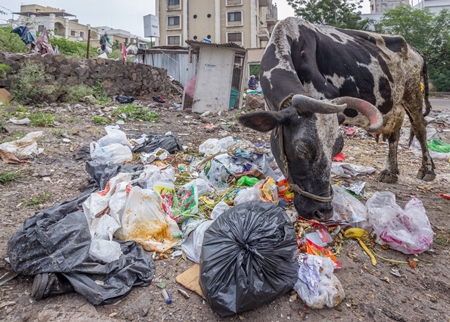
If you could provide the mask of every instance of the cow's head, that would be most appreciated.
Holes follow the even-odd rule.
[[[369,121],[368,130],[375,131],[382,126],[382,116],[374,106],[365,101],[349,97],[341,97],[330,102],[318,100],[301,95],[295,95],[288,107],[279,111],[264,111],[241,115],[238,121],[243,125],[258,131],[265,132],[272,130],[271,143],[272,151],[281,170],[298,188],[295,192],[294,205],[300,215],[306,218],[322,220],[330,219],[332,215],[331,197],[332,193],[330,178],[332,158],[342,150],[344,142],[338,123],[338,113],[342,113],[347,108],[361,112]]]

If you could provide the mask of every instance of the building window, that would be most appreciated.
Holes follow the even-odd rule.
[[[180,0],[168,0],[168,6],[179,6],[180,4]]]
[[[242,34],[241,32],[238,32],[234,33],[227,33],[227,42],[242,42]]]
[[[227,6],[231,6],[242,5],[242,0],[227,0],[226,3]]]
[[[80,37],[83,41],[84,39],[85,33],[82,31],[80,31]]]
[[[171,26],[179,26],[180,24],[180,16],[169,16],[168,19],[168,25]]]
[[[71,36],[75,37],[76,35],[76,31],[75,30],[71,30],[71,32],[70,30]]]
[[[182,37],[178,36],[168,36],[167,39],[167,44],[170,45],[180,45],[180,38]]]
[[[38,32],[43,32],[45,26],[43,25],[39,25],[38,28]]]
[[[229,12],[228,15],[228,22],[234,22],[238,21],[240,22],[242,20],[241,15],[242,17],[241,12]]]

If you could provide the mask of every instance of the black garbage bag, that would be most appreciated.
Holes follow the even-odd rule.
[[[116,96],[115,99],[117,101],[120,103],[125,104],[129,103],[133,103],[135,99],[134,97],[128,96],[124,96],[118,95],[120,96]]]
[[[104,190],[108,181],[115,176],[120,172],[127,173],[133,173],[143,169],[143,165],[126,165],[114,164],[112,165],[98,164],[95,162],[91,161],[86,163],[85,169],[88,174],[88,181],[92,183],[92,182],[96,183],[100,190]]]
[[[298,249],[296,235],[294,228],[288,217],[282,208],[274,204],[257,201],[250,201],[236,206],[226,211],[216,219],[206,231],[204,235],[200,263],[200,285],[204,295],[212,309],[223,318],[239,313],[256,308],[277,298],[292,289],[298,278],[298,266],[296,258]]]
[[[144,251],[140,245],[134,242],[125,242],[117,240],[120,244],[123,253],[118,260],[110,263],[103,263],[92,258],[89,254],[91,236],[86,218],[83,212],[78,210],[91,193],[98,190],[98,186],[89,189],[76,198],[56,205],[48,209],[38,213],[26,220],[22,226],[8,242],[8,254],[11,265],[14,271],[23,275],[34,275],[44,273],[61,273],[70,283],[74,289],[94,305],[113,303],[127,295],[133,286],[146,286],[150,284],[155,272],[155,267],[150,254]]]
[[[178,137],[171,134],[167,135],[154,134],[156,135],[151,135],[146,138],[145,142],[134,147],[133,149],[133,153],[142,153],[140,152],[150,153],[154,151],[158,148],[164,149],[172,154],[182,150],[182,145]]]

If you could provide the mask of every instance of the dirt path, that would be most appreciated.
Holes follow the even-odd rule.
[[[236,321],[327,321],[449,321],[448,300],[450,293],[450,224],[449,201],[439,197],[438,193],[450,193],[450,160],[435,160],[437,177],[433,182],[426,183],[415,178],[421,160],[403,145],[399,154],[401,177],[397,184],[385,184],[377,182],[377,176],[384,167],[387,153],[387,144],[379,143],[359,130],[355,136],[346,138],[345,154],[348,162],[377,168],[376,174],[347,179],[333,177],[334,182],[339,181],[344,184],[360,181],[367,182],[365,200],[375,192],[389,190],[396,194],[398,203],[402,206],[413,196],[423,201],[429,218],[436,234],[431,250],[416,256],[410,256],[417,264],[417,268],[378,259],[378,264],[375,268],[355,240],[346,240],[337,257],[343,268],[335,272],[346,292],[346,299],[335,309],[310,310],[306,308],[300,299],[290,302],[288,294],[264,306],[225,320]],[[77,106],[60,105],[44,107],[39,110],[56,115],[57,126],[50,128],[36,128],[10,124],[6,126],[9,132],[0,136],[3,141],[11,140],[16,134],[42,130],[44,134],[37,144],[44,149],[44,153],[30,163],[11,165],[0,162],[0,170],[20,171],[21,177],[17,180],[0,185],[0,276],[9,271],[10,267],[4,259],[7,255],[7,242],[25,220],[36,212],[79,195],[87,185],[87,174],[84,169],[86,160],[75,160],[74,155],[79,148],[97,140],[105,134],[103,125],[93,124],[92,115],[109,115],[113,112],[102,110],[94,106]],[[155,282],[165,281],[173,297],[173,304],[167,306],[154,282],[148,287],[136,288],[125,298],[113,305],[94,307],[78,294],[72,293],[37,301],[29,297],[33,277],[19,276],[0,287],[0,320],[5,321],[222,321],[197,294],[189,292],[190,299],[183,298],[176,290],[182,287],[175,282],[175,277],[193,264],[176,258],[156,261]],[[241,128],[235,124],[237,112],[233,112],[210,116],[202,119],[195,115],[167,109],[173,102],[158,104],[144,100],[143,105],[159,113],[160,121],[156,123],[140,122],[127,123],[120,126],[129,138],[144,133],[165,133],[170,131],[182,140],[183,145],[195,149],[208,138],[228,135],[254,141],[259,140],[266,141],[269,136]],[[408,256],[398,252],[375,246],[375,251],[384,258],[405,262]],[[391,268],[398,268],[402,277],[396,277],[390,273]],[[204,129],[205,124],[215,124],[214,131]],[[444,124],[436,127],[441,130],[450,128]]]

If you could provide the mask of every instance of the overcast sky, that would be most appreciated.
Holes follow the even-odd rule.
[[[51,0],[35,0],[30,2],[18,0],[1,0],[0,5],[0,10],[6,12],[7,15],[0,15],[1,23],[5,23],[5,20],[12,18],[11,12],[20,12],[20,5],[27,4],[36,4],[63,9],[68,13],[76,15],[81,24],[89,24],[94,27],[99,26],[108,26],[113,28],[126,30],[135,35],[143,37],[143,16],[150,14],[155,14],[155,0],[130,0],[126,1],[120,0],[101,1],[89,0],[75,0],[71,1]],[[293,9],[287,4],[286,0],[272,0],[278,7],[278,18],[282,19],[293,15]],[[363,13],[369,13],[369,0],[364,0],[364,4]],[[16,14],[14,18],[18,18]]]

